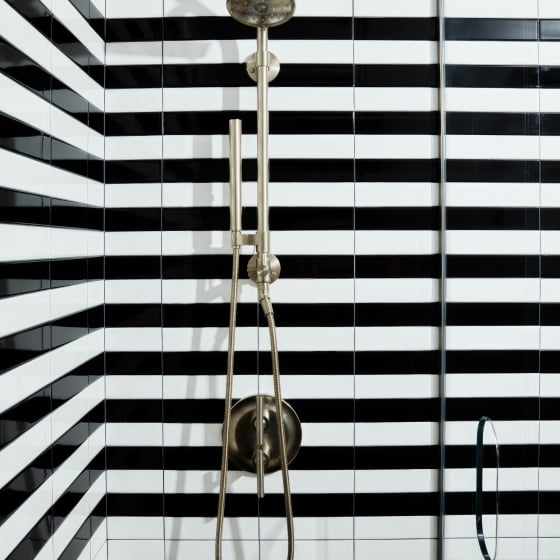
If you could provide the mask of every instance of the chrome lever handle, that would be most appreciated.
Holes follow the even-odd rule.
[[[484,416],[480,418],[477,429],[476,460],[476,490],[475,509],[476,529],[479,546],[484,560],[495,560],[498,548],[498,527],[499,505],[499,490],[498,486],[499,478],[499,446],[495,429],[491,418]],[[495,532],[496,536],[496,544],[493,558],[491,558],[487,548],[483,525],[483,477],[484,463],[483,459],[484,447],[484,435],[485,427],[488,422],[494,434],[495,439],[496,461],[496,528]]]

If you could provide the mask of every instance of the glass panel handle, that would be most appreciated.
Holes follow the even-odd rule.
[[[498,527],[499,505],[499,446],[495,429],[491,418],[483,415],[478,422],[477,434],[476,457],[476,489],[475,512],[477,537],[480,549],[483,556],[484,560],[495,560],[498,548]],[[495,439],[496,467],[496,501],[495,505],[496,517],[495,533],[496,543],[494,555],[491,559],[486,543],[483,526],[483,495],[484,445],[484,434],[486,424],[489,424],[494,434]]]

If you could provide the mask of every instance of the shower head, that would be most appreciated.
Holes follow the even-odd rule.
[[[286,22],[293,16],[295,9],[295,0],[227,0],[227,8],[232,17],[236,20],[246,25],[253,27],[271,27],[278,26]]]

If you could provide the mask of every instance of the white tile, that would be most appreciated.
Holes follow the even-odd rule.
[[[355,393],[357,398],[401,399],[412,398],[437,398],[439,391],[439,376],[435,375],[359,375],[355,377]]]
[[[161,398],[162,392],[162,375],[109,375],[106,379],[106,399],[152,399]]]
[[[524,536],[533,537],[537,536],[537,527],[542,525],[537,515],[512,515],[501,513],[498,522],[498,534],[502,537],[515,537]],[[445,532],[446,538],[476,538],[476,529],[474,516],[470,515],[449,515],[445,517]],[[485,534],[491,536],[495,536],[495,516],[484,516],[484,524]]]
[[[554,0],[538,0],[539,16],[542,19],[551,19],[560,17],[560,5]]]
[[[525,538],[499,538],[498,551],[499,556],[505,560],[527,560],[537,558],[537,539]],[[478,558],[481,554],[477,538],[473,539],[446,539],[445,549],[448,560],[470,560],[473,558]],[[488,542],[489,548],[489,552],[493,557],[494,551],[494,542]],[[540,554],[543,549],[539,548],[539,557],[549,559]]]
[[[175,447],[192,446],[213,446],[217,447],[221,446],[221,436],[222,424],[198,423],[163,423],[163,436],[165,446]]]
[[[353,544],[351,540],[296,540],[294,547],[296,557],[298,556],[307,560],[332,560],[349,559],[353,557]],[[260,560],[281,560],[286,558],[287,542],[278,540],[260,540]],[[282,535],[285,535],[285,528],[282,528]]]
[[[416,350],[434,350],[438,348],[439,344],[439,329],[434,327],[357,327],[355,330],[355,347],[356,351],[391,350],[409,351]]]
[[[354,47],[355,53],[354,64],[436,64],[438,60],[438,44],[434,41],[404,40],[357,40]]]
[[[437,254],[439,250],[439,232],[435,231],[406,231],[384,230],[360,230],[355,232],[355,239],[356,243],[355,250],[357,255],[388,255]]]
[[[164,399],[182,398],[189,399],[209,399],[224,398],[226,383],[226,379],[225,375],[216,376],[212,375],[173,375],[171,376],[164,376],[163,381],[164,385],[163,390]],[[236,368],[236,377],[233,386],[233,392],[234,398],[242,398],[247,395],[257,393],[259,378],[255,375],[245,375]]]
[[[92,560],[108,560],[108,546],[107,542],[104,542],[101,547],[97,552],[96,555],[92,557]]]
[[[560,349],[560,327],[552,326],[541,326],[541,350],[556,350]]]
[[[136,160],[161,159],[162,155],[162,147],[163,141],[161,136],[154,135],[152,136],[108,136],[105,140],[105,156],[107,161],[116,160]]]
[[[539,473],[537,468],[499,468],[498,485],[496,485],[496,469],[485,467],[483,474],[483,491],[495,493],[497,487],[500,492],[510,492],[537,491],[539,487]],[[476,469],[473,468],[469,469],[446,469],[445,478],[445,483],[446,491],[453,492],[471,492],[475,491],[476,485]],[[492,451],[487,451],[488,456],[492,454]]]
[[[543,47],[544,43],[540,43],[527,41],[446,41],[445,46],[445,64],[485,65],[537,65],[540,53],[542,57]]]
[[[446,327],[447,339],[447,346],[448,350],[482,350],[513,349],[517,350],[524,349],[539,349],[539,326],[505,326],[450,326]]]
[[[319,380],[317,376],[305,375],[305,366],[302,366],[302,374],[286,376],[282,379],[282,394],[284,399],[326,399],[345,398],[352,399],[354,396],[354,378],[350,375],[321,375]],[[263,376],[260,380],[259,386],[262,393],[273,394],[274,392],[272,376]]]
[[[512,88],[453,88],[447,87],[445,93],[447,111],[480,112],[539,112],[539,90],[535,88],[516,89]],[[546,104],[548,94],[541,93],[541,111],[547,111]]]
[[[545,514],[541,513],[538,519],[539,523],[538,530],[538,536],[546,538],[556,538],[560,537],[560,516],[555,514]]]
[[[107,113],[118,112],[160,112],[162,109],[162,93],[160,88],[135,88],[134,90],[126,89],[108,89],[105,93],[105,109]]]
[[[437,492],[438,482],[438,471],[435,469],[414,469],[398,470],[356,470],[356,484],[355,493],[373,493],[377,494],[388,493],[424,493],[433,493]]]
[[[560,184],[556,183],[547,183],[541,185],[541,207],[560,207]]]
[[[106,255],[110,256],[123,255],[161,255],[162,232],[156,231],[145,231],[143,232],[109,232],[105,233],[105,245]]]
[[[164,521],[163,517],[153,517],[145,516],[125,517],[111,516],[107,518],[107,535],[110,540],[160,539],[164,539]]]
[[[242,39],[238,40],[190,41],[165,41],[163,57],[166,64],[188,64],[201,63],[205,64],[244,63],[256,50],[255,39]],[[269,43],[269,49],[279,60],[281,69],[283,64],[297,63],[316,64],[352,64],[353,58],[353,46],[351,40],[277,40],[271,39]],[[136,51],[132,48],[127,49],[128,45],[132,45],[136,43],[126,43],[122,52],[119,48],[118,54],[122,58],[117,58],[114,53],[117,44],[109,45],[109,51],[112,55],[110,64],[128,63],[129,58],[132,63],[145,64],[144,59],[147,55],[148,49],[141,48],[148,43],[141,44],[139,63],[135,61]]]
[[[394,540],[355,540],[355,560],[369,560],[373,558],[380,560],[400,560],[404,559],[425,560],[431,560],[436,557],[437,543],[435,539],[426,539]]]
[[[519,397],[539,397],[540,392],[539,387],[539,373],[520,374],[518,373],[504,374],[491,374],[487,373],[465,374],[454,374],[446,373],[446,396],[449,398],[464,398]]]
[[[151,560],[164,560],[164,540],[154,540],[142,539],[140,540],[109,540],[108,545],[108,556],[111,560],[120,559]]]
[[[437,538],[438,528],[437,517],[417,516],[411,516],[401,517],[397,516],[383,517],[364,517],[360,516],[355,518],[355,538],[359,540],[384,539],[416,539]]]
[[[420,87],[360,87],[355,89],[355,110],[360,111],[432,111],[437,110],[438,104],[438,93],[436,88]]]
[[[497,160],[514,160],[539,159],[540,137],[534,136],[494,135],[446,135],[446,154],[449,159],[474,159]],[[555,148],[553,142],[545,143],[544,153],[550,155],[550,150]]]
[[[496,206],[501,207],[539,207],[539,193],[541,186],[537,183],[468,183],[450,182],[446,184],[446,202],[449,207],[471,206],[490,207]],[[542,185],[543,193],[545,188],[549,185]]]
[[[163,14],[163,2],[153,2],[153,0],[105,0],[106,8],[106,17],[110,19],[115,18],[140,18],[161,17]]]
[[[106,425],[107,446],[162,446],[162,427],[161,423],[117,423],[111,422]]]
[[[459,0],[447,0],[445,6],[445,16],[450,17],[465,18],[469,17],[482,18],[536,18],[540,16],[537,7],[537,2],[534,0],[494,0],[490,3],[479,0],[473,0],[467,4]]]
[[[356,303],[366,303],[370,302],[389,303],[439,302],[439,280],[430,278],[392,278],[388,279],[366,278],[357,278],[355,281],[355,299]]]
[[[378,2],[371,2],[371,0],[354,0],[354,13],[355,17],[417,17],[421,18],[434,17],[437,15],[437,4],[436,0],[386,0]]]
[[[107,184],[105,187],[105,198],[106,206],[111,208],[128,207],[161,207],[162,187],[160,183],[134,184]]]
[[[163,470],[140,470],[120,469],[118,470],[107,470],[107,492],[111,494],[133,494],[137,493],[154,494],[162,494],[164,490]],[[119,537],[109,537],[113,539]]]
[[[40,324],[49,322],[50,318],[50,301],[51,297],[50,290],[45,290],[37,292],[29,293],[12,297],[5,298],[0,300],[0,315],[4,320],[0,325],[0,337],[8,336],[10,334],[24,330]]]
[[[162,280],[141,279],[119,280],[113,279],[105,281],[106,304],[113,304],[138,303],[161,303],[162,299]]]
[[[167,540],[165,543],[165,560],[191,560],[194,558],[211,558],[214,553],[214,540],[208,540],[204,541],[198,540]],[[258,549],[259,541],[223,540],[223,558],[236,558],[246,560],[261,560]],[[159,560],[160,557],[140,556],[142,557],[133,556],[142,560]]]
[[[122,65],[126,66],[143,65],[153,65],[162,63],[162,45],[161,41],[143,41],[139,40],[130,42],[122,41],[111,43],[107,43],[106,52],[106,62],[107,66],[115,66]]]
[[[430,445],[437,445],[439,437],[439,427],[437,423],[433,422],[390,422],[368,423],[356,423],[356,446],[407,446]]]
[[[273,251],[281,260],[281,254],[300,255],[316,254],[327,255],[354,254],[354,231],[302,231],[292,230],[290,231],[274,231],[271,243]],[[231,254],[231,248],[230,233],[222,231],[166,231],[162,233],[163,255],[217,254]],[[132,234],[116,237],[112,234],[107,234],[110,241],[111,254],[130,254],[123,251],[131,239]],[[149,250],[154,251],[156,246],[155,235],[142,237],[142,239],[154,246]],[[144,253],[141,254],[159,254],[159,252]],[[368,235],[364,232],[359,232],[363,235]],[[159,237],[159,232],[155,232]]]
[[[541,285],[544,281],[537,278],[447,278],[447,291],[446,298],[448,302],[538,302],[540,297]]]
[[[549,373],[541,375],[540,379],[541,389],[542,394],[548,397],[560,397],[560,374],[553,373]]]
[[[352,0],[323,0],[319,6],[315,0],[297,0],[296,5],[296,10],[295,15],[298,17],[351,17],[353,13],[353,4]]]
[[[214,541],[216,530],[216,518],[188,517],[167,517],[165,520],[165,537],[168,541],[189,540],[201,540]],[[249,517],[225,517],[223,525],[223,541],[258,540],[258,519]]]
[[[356,203],[356,207],[387,206],[391,207],[414,206],[424,207],[431,206],[437,206],[439,202],[439,184],[433,183],[398,183],[400,182],[382,183],[360,182],[355,185]]]
[[[494,424],[500,445],[523,444],[532,444],[539,440],[539,422],[535,421],[506,421],[494,420]],[[476,435],[478,422],[474,421],[446,421],[446,444],[451,445],[475,445],[476,441]],[[484,440],[485,444],[492,445],[496,443],[493,434],[490,434],[491,430],[486,430],[484,436]]]
[[[541,278],[541,302],[560,302],[560,280],[555,279]]]
[[[358,159],[431,159],[439,157],[439,137],[434,135],[375,135],[358,135],[355,139],[355,154]],[[448,135],[448,144],[451,137]],[[337,157],[348,157],[346,155]]]
[[[447,235],[447,249],[449,254],[460,254],[483,255],[491,254],[502,255],[540,255],[541,244],[540,231],[492,230],[448,230]],[[548,240],[552,241],[553,232],[543,232],[543,241],[547,240],[545,233],[550,234]]]
[[[350,423],[310,423],[302,422],[302,446],[310,447],[317,446],[329,446],[333,447],[342,446],[348,446],[350,447],[354,445],[354,425]]]

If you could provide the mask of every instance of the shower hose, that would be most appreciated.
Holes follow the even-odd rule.
[[[224,419],[222,431],[222,453],[218,505],[215,545],[215,560],[222,560],[222,548],[228,466],[229,434],[231,415],[231,407],[233,383],[236,318],[237,312],[240,246],[233,246],[233,264],[231,290],[228,338],[228,348]],[[293,560],[294,554],[294,538],[293,515],[291,500],[291,496],[282,409],[282,402],[276,328],[272,304],[267,292],[267,286],[260,283],[258,287],[260,304],[267,319],[270,340],[275,403],[277,414],[277,434],[279,445],[286,521],[287,527],[287,560]]]

